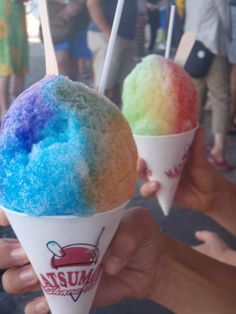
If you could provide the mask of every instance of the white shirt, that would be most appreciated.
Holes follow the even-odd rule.
[[[186,0],[186,10],[185,31],[190,31],[194,33],[197,40],[201,41],[210,51],[218,55],[224,56],[228,56],[228,51],[230,39],[230,26],[229,9],[228,0]]]

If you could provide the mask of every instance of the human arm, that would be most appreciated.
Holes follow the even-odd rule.
[[[157,274],[154,283],[153,291],[150,296],[151,300],[160,303],[176,313],[187,314],[196,314],[194,313],[209,314],[234,313],[236,304],[234,300],[235,296],[235,285],[234,283],[236,271],[234,267],[226,265],[199,253],[194,251],[190,248],[172,239],[166,237],[165,241],[166,255],[160,266],[157,270]]]
[[[59,16],[66,21],[68,21],[73,17],[79,14],[80,11],[84,8],[86,1],[84,0],[72,0],[68,1],[60,0],[47,0],[50,2],[55,2],[62,5],[62,11],[61,11]]]
[[[87,7],[91,18],[95,23],[97,26],[106,37],[108,39],[109,39],[111,32],[111,26],[107,21],[101,6],[101,0],[87,0]]]
[[[236,202],[236,185],[228,180],[209,163],[205,155],[203,144],[205,136],[202,127],[197,132],[196,136],[190,151],[188,159],[184,168],[180,182],[176,192],[175,201],[178,204],[187,208],[199,210],[203,212],[234,234],[236,235],[236,210],[235,206]],[[150,196],[155,194],[159,187],[159,185],[147,181],[141,188],[141,194],[144,196]],[[138,166],[138,172],[142,179],[147,179],[146,173],[146,167],[144,161],[139,161]]]

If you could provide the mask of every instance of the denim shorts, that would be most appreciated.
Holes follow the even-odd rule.
[[[80,59],[78,58],[87,59],[91,59],[91,53],[88,47],[87,42],[87,32],[85,31],[80,31],[72,38],[68,40],[54,45],[55,52],[56,51],[68,50],[69,56],[73,59]]]

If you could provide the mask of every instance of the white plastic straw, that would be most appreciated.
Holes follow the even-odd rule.
[[[120,22],[122,12],[124,4],[124,0],[118,0],[118,2],[112,27],[111,33],[109,41],[105,59],[103,68],[101,76],[100,85],[98,91],[100,95],[104,94],[105,89],[109,71],[115,43]]]
[[[41,21],[43,35],[44,47],[45,54],[46,72],[47,75],[57,75],[59,74],[57,62],[53,45],[52,40],[49,22],[48,11],[46,0],[39,0],[38,2]]]
[[[170,56],[171,45],[173,32],[174,20],[175,16],[175,12],[176,8],[175,5],[172,5],[171,8],[169,22],[168,29],[167,40],[165,53],[165,57],[167,60]]]

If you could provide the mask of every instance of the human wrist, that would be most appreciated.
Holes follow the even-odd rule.
[[[235,273],[235,268],[220,262],[196,251],[181,243],[173,239],[166,237],[166,244],[167,249],[163,258],[162,264],[157,269],[155,280],[155,284],[149,296],[149,299],[159,303],[176,313],[189,314],[207,314],[211,313],[218,314],[226,313],[234,314],[236,303],[234,293],[236,284],[234,279]],[[224,297],[225,293],[227,297]]]

